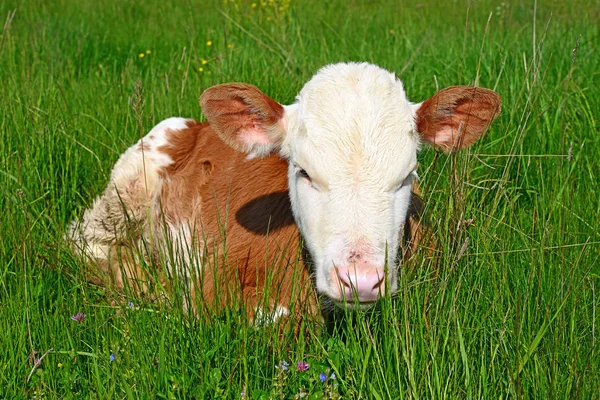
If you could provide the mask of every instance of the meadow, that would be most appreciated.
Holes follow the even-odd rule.
[[[600,395],[600,131],[599,4],[594,1],[449,1],[237,0],[164,2],[160,1],[27,1],[7,0],[0,3],[0,379],[0,398],[253,398],[435,399],[474,398],[599,399]],[[425,147],[418,158],[426,216],[438,239],[437,251],[419,254],[415,267],[400,274],[399,291],[370,312],[348,312],[333,331],[316,327],[297,337],[291,329],[252,326],[239,311],[222,310],[211,318],[194,318],[179,304],[150,303],[133,295],[120,296],[85,281],[82,261],[72,254],[63,238],[66,227],[103,191],[117,157],[162,119],[175,115],[203,119],[198,103],[201,92],[214,84],[234,81],[252,83],[283,104],[290,104],[305,81],[323,65],[340,61],[369,61],[394,72],[403,80],[409,99],[418,103],[448,85],[475,85],[496,90],[503,98],[503,112],[481,140],[463,152],[448,156]]]

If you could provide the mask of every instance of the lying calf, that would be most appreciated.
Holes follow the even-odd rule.
[[[411,205],[415,183],[418,151],[424,142],[446,152],[466,147],[480,137],[500,111],[500,97],[491,90],[464,86],[446,88],[420,104],[408,102],[401,83],[394,75],[374,65],[349,63],[325,66],[305,85],[292,105],[282,106],[251,85],[235,83],[215,86],[203,92],[200,102],[208,123],[173,117],[158,124],[149,134],[124,153],[114,167],[107,189],[84,214],[82,221],[73,223],[69,235],[75,249],[99,267],[91,279],[121,287],[128,281],[135,281],[141,291],[146,287],[142,264],[166,266],[156,275],[167,285],[166,275],[177,275],[190,283],[193,308],[223,304],[233,297],[240,299],[251,316],[267,307],[274,316],[287,314],[294,298],[298,309],[317,310],[313,289],[330,303],[369,306],[381,296],[395,292],[403,238],[414,241],[420,235]],[[131,248],[137,248],[143,257],[132,256]]]

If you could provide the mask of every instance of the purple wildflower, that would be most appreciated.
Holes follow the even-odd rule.
[[[327,377],[325,373],[323,372],[321,372],[319,378],[322,383],[324,383],[327,379]]]
[[[134,307],[134,303],[131,301],[129,301],[128,304],[129,307],[132,308]]]
[[[86,317],[86,314],[84,313],[79,312],[76,314],[71,316],[71,320],[78,322],[80,324],[82,324],[84,321]]]
[[[280,369],[284,371],[287,371],[289,366],[289,363],[287,361],[283,360],[274,368]]]
[[[297,369],[299,372],[303,372],[308,370],[310,368],[308,363],[304,361],[298,361],[297,364]]]
[[[109,358],[111,363],[112,362],[115,360],[115,355],[112,353],[111,353]]]
[[[331,378],[329,379],[336,380],[336,376],[335,373],[332,373],[330,377]]]
[[[240,394],[241,397],[246,397],[246,389],[243,389],[241,393]]]

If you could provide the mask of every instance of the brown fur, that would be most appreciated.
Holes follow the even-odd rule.
[[[453,86],[437,92],[434,96],[422,103],[417,112],[417,130],[421,133],[424,140],[446,152],[452,151],[469,146],[473,143],[485,132],[489,125],[500,113],[501,105],[501,98],[493,91],[488,89],[464,86]],[[460,132],[460,137],[456,137],[452,143],[443,143],[437,140],[436,134],[442,127],[450,127],[453,132]]]
[[[205,276],[208,281],[202,284],[202,303],[212,304],[215,298],[214,285],[234,281],[249,312],[259,305],[264,289],[265,279],[270,278],[274,280],[269,289],[279,293],[279,305],[288,307],[292,283],[309,284],[309,275],[302,262],[297,264],[299,236],[293,219],[287,194],[287,163],[274,155],[263,159],[246,160],[246,156],[230,147],[217,137],[208,124],[193,123],[187,130],[169,135],[170,146],[165,146],[164,150],[175,162],[166,172],[170,183],[163,188],[163,204],[169,205],[165,212],[173,223],[187,223],[191,221],[201,228],[208,261],[217,260],[229,265],[219,265],[220,280],[216,284],[213,276]],[[237,294],[226,293],[220,300],[227,301],[229,296]]]

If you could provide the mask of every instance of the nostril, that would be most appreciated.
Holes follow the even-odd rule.
[[[373,290],[377,290],[382,287],[383,284],[385,280],[386,279],[382,276],[377,283],[373,286]]]
[[[337,268],[336,269],[337,276],[339,280],[339,281],[343,286],[347,288],[351,288],[352,286],[351,282],[350,281],[350,277],[348,273],[339,272],[341,271]]]
[[[336,267],[333,273],[333,276],[337,281],[338,286],[349,300],[354,292],[358,295],[359,299],[366,301],[371,301],[376,299],[385,289],[385,275],[383,271],[371,269],[370,271],[362,271],[352,268]]]

